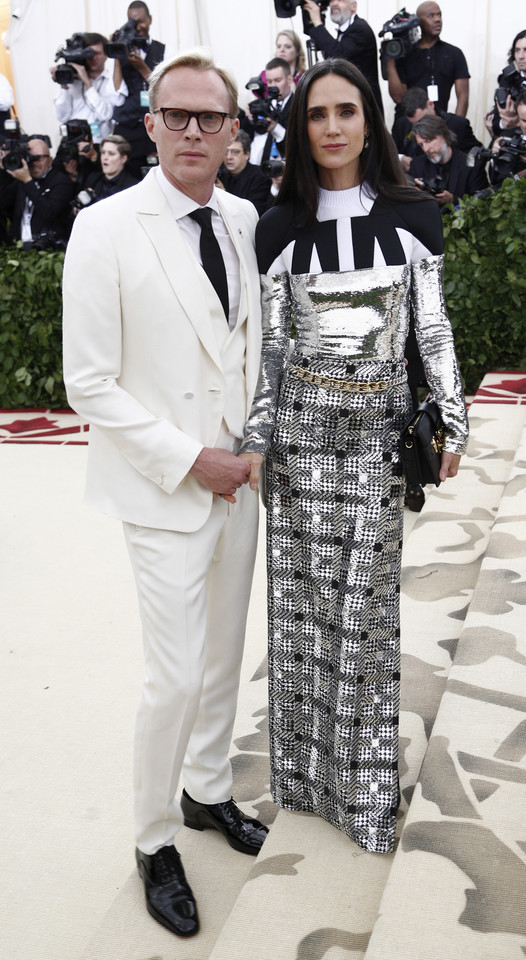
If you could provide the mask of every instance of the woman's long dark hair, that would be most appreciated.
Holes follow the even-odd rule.
[[[303,223],[308,224],[314,221],[318,206],[319,182],[317,166],[312,158],[308,136],[307,111],[309,93],[312,83],[324,76],[334,74],[347,80],[359,90],[362,101],[365,123],[368,130],[369,145],[359,156],[359,175],[361,184],[368,184],[373,191],[386,199],[407,200],[423,199],[423,194],[414,188],[408,187],[398,157],[394,142],[387,130],[369,85],[361,71],[348,61],[341,59],[329,59],[315,63],[300,79],[293,97],[287,130],[285,167],[282,184],[275,203],[292,203],[295,214],[303,213]]]
[[[515,58],[515,47],[518,40],[526,38],[526,30],[522,30],[517,34],[512,43],[511,49],[508,54],[508,63],[510,64],[514,62]]]

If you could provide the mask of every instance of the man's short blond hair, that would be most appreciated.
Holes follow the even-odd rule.
[[[156,66],[149,78],[149,99],[150,113],[156,109],[159,84],[165,75],[174,69],[186,67],[198,71],[213,71],[221,78],[227,91],[229,106],[229,114],[235,118],[238,113],[238,93],[236,83],[228,72],[214,64],[213,60],[206,54],[197,51],[187,53],[162,62]]]

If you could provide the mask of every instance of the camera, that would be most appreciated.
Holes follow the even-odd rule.
[[[285,168],[285,161],[278,159],[270,159],[262,162],[261,167],[262,172],[268,177],[272,179],[282,175]]]
[[[514,64],[510,64],[504,68],[498,79],[498,87],[495,93],[495,97],[498,104],[503,109],[506,105],[506,101],[508,96],[515,102],[522,93],[526,92],[526,80],[519,71],[517,71]]]
[[[72,160],[79,160],[78,143],[84,141],[92,142],[92,134],[90,124],[85,119],[75,119],[67,122],[60,125],[61,140],[56,153],[54,165],[60,167]]]
[[[272,119],[279,121],[280,111],[278,105],[280,97],[278,88],[272,86],[268,87],[268,95],[264,96],[265,87],[260,77],[254,77],[249,80],[245,86],[246,89],[257,94],[259,98],[252,101],[247,105],[253,121],[255,133],[261,134],[267,132],[268,128],[268,121]]]
[[[112,39],[104,44],[104,52],[109,58],[123,60],[127,60],[133,48],[139,48],[145,50],[148,48],[148,43],[146,38],[138,36],[136,22],[133,18],[129,18],[123,26],[114,32]]]
[[[441,193],[447,189],[445,181],[441,175],[438,174],[430,180],[421,179],[422,186],[421,189],[423,189],[434,196]]]
[[[475,147],[470,150],[466,159],[466,164],[472,168],[478,162],[491,161],[488,171],[491,186],[498,186],[506,179],[513,176],[526,165],[526,161],[522,158],[526,157],[526,134],[517,132],[510,136],[502,136],[498,153],[494,154],[490,148]]]
[[[408,55],[420,38],[420,18],[414,14],[408,14],[404,7],[392,19],[384,24],[379,34],[379,38],[384,38],[380,46],[380,57],[383,78],[387,79],[385,62],[390,59],[399,59]]]
[[[274,0],[276,16],[280,18],[289,18],[294,16],[298,6],[302,6],[303,0]],[[305,32],[308,36],[312,23],[308,13],[302,9],[303,27]],[[325,12],[329,6],[329,0],[315,0],[320,9],[323,23],[325,19]]]
[[[20,126],[18,121],[13,119],[9,119],[4,122],[4,135],[2,138],[1,146],[6,152],[2,160],[2,165],[5,170],[12,170],[21,169],[23,160],[28,161],[29,153],[27,145],[27,138],[20,133]]]
[[[68,85],[72,83],[76,80],[78,75],[69,64],[74,63],[87,67],[86,62],[96,56],[93,48],[84,46],[84,34],[80,33],[75,33],[70,38],[65,41],[64,47],[58,49],[55,58],[55,62],[61,58],[65,60],[65,64],[59,64],[55,72],[54,81],[62,85]]]

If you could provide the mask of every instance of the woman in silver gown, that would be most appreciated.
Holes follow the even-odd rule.
[[[467,441],[467,421],[459,373],[441,285],[442,246],[441,219],[437,204],[405,186],[390,139],[363,74],[345,60],[329,60],[315,64],[299,81],[290,116],[284,182],[276,205],[259,221],[256,242],[262,278],[264,325],[260,379],[241,452],[251,463],[250,485],[256,489],[260,467],[265,457],[268,513],[269,658],[271,789],[276,802],[287,809],[315,811],[369,851],[388,852],[393,848],[398,800],[398,729],[400,670],[399,603],[404,484],[398,453],[399,436],[410,412],[404,361],[410,298],[414,307],[417,338],[428,381],[441,410],[447,434],[441,469],[442,480],[455,475]],[[293,327],[295,335],[293,352],[288,351]]]

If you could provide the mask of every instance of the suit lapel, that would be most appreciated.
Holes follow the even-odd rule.
[[[137,217],[155,249],[160,262],[180,304],[192,324],[204,347],[217,365],[221,368],[221,359],[212,321],[201,281],[199,266],[188,247],[152,171],[141,184],[141,189],[137,206]]]

